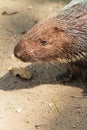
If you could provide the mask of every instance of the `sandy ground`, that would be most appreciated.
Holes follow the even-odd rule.
[[[0,130],[38,130],[74,130],[72,129],[79,130],[87,130],[87,97],[83,97],[84,86],[86,86],[86,83],[84,84],[79,81],[64,85],[62,84],[58,84],[55,77],[56,77],[57,73],[62,71],[62,67],[61,69],[59,65],[52,64],[54,65],[44,64],[36,64],[32,66],[31,65],[29,66],[30,63],[25,64],[19,60],[14,57],[13,52],[14,47],[21,38],[24,33],[39,21],[50,15],[55,11],[63,6],[64,6],[64,2],[61,0],[5,0],[0,0]],[[26,66],[28,65],[32,73],[32,79],[30,80],[24,80],[20,78],[14,76],[10,73],[8,72],[8,68],[11,67],[15,67]]]

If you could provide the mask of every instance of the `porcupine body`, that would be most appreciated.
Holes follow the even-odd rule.
[[[65,6],[62,10],[51,17],[50,17],[45,20],[38,23],[31,29],[26,33],[22,39],[17,45],[14,50],[14,52],[15,56],[25,62],[33,62],[46,61],[46,62],[54,60],[60,60],[67,63],[67,67],[68,69],[69,75],[67,79],[71,79],[69,78],[74,74],[78,76],[80,75],[83,79],[86,77],[87,67],[87,0],[72,0],[69,4]],[[67,77],[67,73],[62,76]]]

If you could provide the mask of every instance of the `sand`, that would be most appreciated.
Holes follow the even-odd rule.
[[[56,80],[56,75],[62,71],[61,67],[57,65],[49,65],[48,63],[36,64],[32,65],[29,63],[24,63],[14,57],[13,52],[15,46],[27,30],[28,30],[38,22],[43,19],[50,15],[58,9],[58,10],[65,5],[64,1],[60,0],[61,1],[55,0],[0,0],[0,130],[56,130],[87,130],[87,97],[84,97],[83,94],[84,88],[86,85],[79,81],[75,81],[71,83],[63,84],[59,84]],[[26,80],[14,76],[7,70],[11,67],[24,67],[29,66],[29,70],[31,70],[32,74],[32,79]]]

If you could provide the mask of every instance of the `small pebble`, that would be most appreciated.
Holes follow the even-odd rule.
[[[64,128],[67,126],[63,125],[63,129]]]
[[[22,110],[22,108],[17,108],[16,111],[18,113],[20,113]]]
[[[51,107],[52,107],[52,103],[47,104]]]
[[[3,115],[0,115],[0,119],[4,118],[3,117]]]
[[[76,128],[76,126],[74,125],[71,127]]]
[[[28,6],[27,8],[28,10],[32,10],[33,7],[32,6]]]
[[[81,113],[81,109],[79,107],[78,112]]]
[[[29,123],[29,121],[26,121],[26,123]]]
[[[11,11],[13,12],[9,11],[4,11],[3,10],[2,15],[14,15],[18,13],[18,11]]]
[[[84,96],[75,96],[73,95],[70,97],[75,98],[84,98]]]

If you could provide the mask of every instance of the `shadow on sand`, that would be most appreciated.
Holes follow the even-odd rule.
[[[13,76],[10,72],[9,72],[1,78],[0,79],[0,89],[7,91],[12,90],[20,89],[27,88],[25,89],[35,87],[42,84],[54,84],[52,85],[58,84],[57,80],[56,79],[56,75],[61,73],[63,69],[63,66],[62,66],[58,64],[51,64],[45,63],[41,63],[39,64],[33,64],[29,66],[27,66],[27,67],[32,74],[32,78],[29,80],[21,79],[23,78]],[[84,91],[86,88],[86,83],[83,83],[79,81],[74,81],[72,82],[63,84],[66,85],[64,86],[68,85],[72,87],[76,87],[83,88]]]

